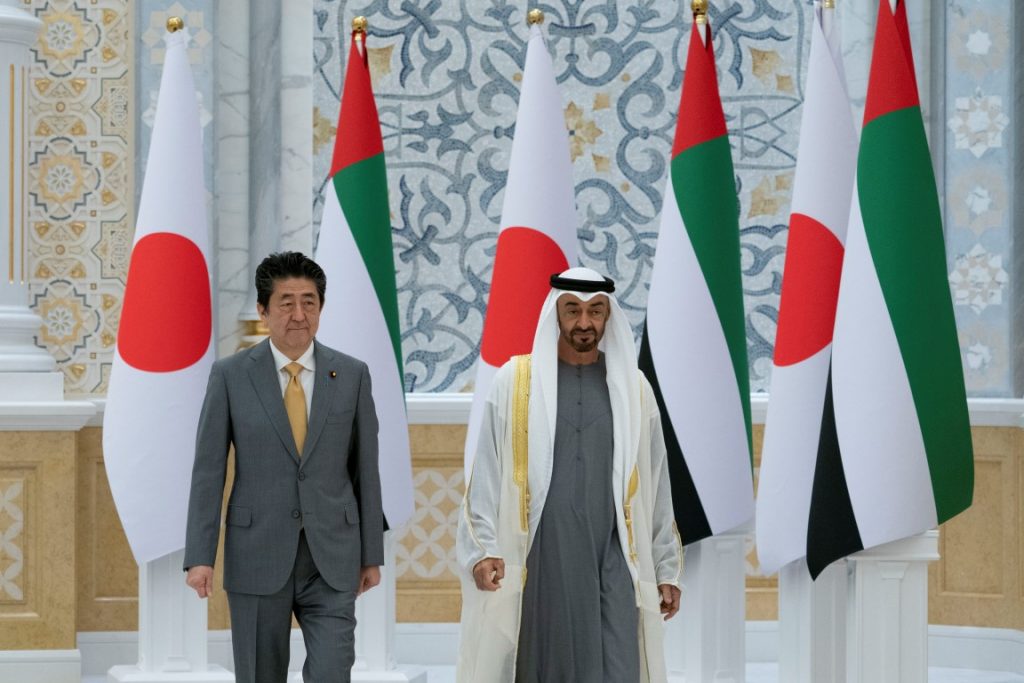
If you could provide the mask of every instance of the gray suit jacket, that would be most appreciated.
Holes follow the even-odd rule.
[[[229,447],[235,447],[235,474],[226,515],[224,585],[226,591],[263,595],[282,589],[293,568],[301,528],[305,530],[312,557],[323,579],[335,590],[356,590],[361,566],[383,565],[383,520],[378,463],[378,427],[367,364],[313,341],[316,372],[306,440],[300,459],[290,428],[268,339],[253,347],[216,362],[212,368],[198,428],[187,523],[184,567],[215,564]]]

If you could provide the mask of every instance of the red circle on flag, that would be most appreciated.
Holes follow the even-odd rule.
[[[550,291],[550,275],[568,269],[568,262],[559,245],[549,236],[537,230],[523,227],[506,227],[499,234],[486,316],[481,343],[481,356],[486,363],[494,367],[499,367],[516,354],[530,353],[541,307]]]
[[[172,372],[191,366],[204,355],[210,344],[212,325],[212,313],[209,276],[204,256],[195,243],[179,234],[161,232],[148,235],[139,240],[132,252],[117,339],[118,351],[126,363],[139,370],[153,372]]]
[[[826,226],[806,214],[792,213],[783,275],[774,359],[777,366],[786,366],[800,362],[821,350],[832,340],[844,250],[844,246]]]

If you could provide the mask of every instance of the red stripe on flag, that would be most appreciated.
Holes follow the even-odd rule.
[[[873,51],[864,118],[865,126],[871,121],[890,112],[905,108],[919,106],[919,101],[910,42],[907,26],[906,9],[902,0],[898,3],[895,17],[891,11],[889,0],[880,0],[876,34]]]
[[[351,46],[340,110],[331,169],[332,176],[343,168],[383,152],[383,143],[380,129],[378,113],[373,95],[368,64],[365,54],[361,54],[357,46],[357,41],[353,38]]]
[[[827,227],[809,216],[794,212],[791,217],[786,257],[784,267],[774,361],[777,366],[788,366],[804,360],[824,348],[832,339],[844,249],[843,245]]]
[[[489,366],[499,367],[516,354],[530,353],[541,307],[550,290],[549,278],[551,274],[561,272],[569,268],[566,257],[557,243],[549,236],[537,230],[523,227],[506,227],[499,234],[489,298],[481,345],[481,357]]]
[[[151,372],[171,372],[187,368],[202,358],[209,346],[212,326],[210,283],[205,258],[196,244],[178,233],[157,232],[141,238],[132,251],[117,340],[118,352],[127,364],[139,370]]]
[[[691,35],[678,115],[678,119],[672,154],[673,158],[690,147],[727,134],[727,129],[720,99],[710,26],[707,27],[707,42],[705,46],[698,31],[705,28],[694,23]]]

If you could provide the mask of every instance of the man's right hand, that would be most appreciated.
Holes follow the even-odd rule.
[[[500,586],[500,581],[504,578],[505,570],[505,564],[502,559],[494,558],[485,558],[476,564],[473,569],[473,574],[477,588],[483,591],[496,591]]]
[[[186,580],[187,585],[194,589],[200,598],[207,598],[211,596],[213,592],[213,575],[214,571],[212,566],[202,565],[198,565],[189,568],[187,573]]]

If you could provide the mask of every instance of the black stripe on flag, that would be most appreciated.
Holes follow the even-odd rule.
[[[683,545],[695,542],[712,535],[708,520],[678,441],[671,419],[666,409],[650,349],[647,327],[645,322],[638,363],[651,385],[659,408],[667,453],[667,458],[671,485],[674,513]]]
[[[863,545],[856,522],[841,457],[836,427],[832,388],[831,366],[829,371],[816,464],[813,481],[807,538],[807,565],[813,580],[831,563],[863,549]]]

